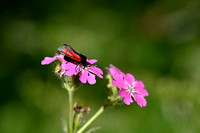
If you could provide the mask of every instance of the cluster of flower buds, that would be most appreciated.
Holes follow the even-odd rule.
[[[84,123],[84,115],[90,113],[91,109],[91,108],[87,106],[85,107],[84,107],[80,105],[77,104],[79,103],[75,103],[73,108],[75,113],[74,114],[74,125],[73,123],[74,127],[73,126],[75,132],[79,126]]]

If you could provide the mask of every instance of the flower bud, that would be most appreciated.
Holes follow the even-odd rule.
[[[107,86],[108,98],[107,96],[108,100],[105,104],[105,107],[114,105],[115,104],[122,101],[122,98],[119,96],[117,87],[115,87],[112,83],[113,78],[112,77],[110,74],[107,74],[106,78],[107,82]]]
[[[76,102],[74,105],[74,112],[75,110],[74,119],[74,130],[75,132],[82,123],[83,123],[85,114],[90,112],[91,111],[90,107],[86,106],[88,107],[84,107],[80,105],[79,106]]]

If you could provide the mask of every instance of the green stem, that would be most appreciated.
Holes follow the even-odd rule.
[[[69,98],[69,121],[68,125],[69,123],[68,127],[68,131],[69,133],[73,133],[73,96],[74,88],[72,85],[71,87],[69,83],[68,85],[65,81],[64,83],[64,86],[68,92]]]
[[[78,133],[82,133],[94,120],[101,114],[102,114],[105,108],[106,107],[102,106],[89,120],[76,132]]]
[[[73,133],[73,91],[68,90],[70,91],[68,91],[69,97],[69,133]]]

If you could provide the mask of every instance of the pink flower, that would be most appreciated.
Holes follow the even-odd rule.
[[[95,66],[93,66],[91,65],[97,62],[97,60],[93,59],[90,60],[87,60],[88,64],[89,65],[84,66],[80,64],[77,64],[79,65],[70,62],[66,63],[62,63],[62,69],[66,71],[65,75],[66,74],[68,76],[75,75],[79,74],[79,79],[82,83],[86,83],[88,81],[89,84],[95,84],[96,82],[95,75],[94,75],[95,73],[98,77],[103,78],[103,73],[101,69]]]
[[[146,106],[147,103],[145,98],[143,97],[148,96],[148,92],[144,89],[144,85],[142,81],[137,81],[132,74],[127,73],[126,75],[117,68],[113,66],[112,65],[109,69],[109,72],[112,76],[114,80],[112,81],[113,85],[119,88],[119,95],[124,98],[124,103],[128,105],[133,102],[133,98],[135,100],[140,107],[142,107]]]
[[[65,75],[70,76],[79,74],[79,79],[82,83],[86,83],[88,81],[89,84],[95,84],[96,82],[95,75],[94,75],[95,73],[98,77],[103,78],[103,73],[101,69],[95,66],[91,66],[98,61],[94,59],[90,60],[87,60],[88,64],[87,62],[88,65],[84,66],[81,64],[77,64],[70,62],[68,62],[65,60],[63,55],[56,55],[53,57],[45,57],[45,59],[40,63],[43,65],[49,64],[54,61],[56,60],[60,60],[62,64],[61,65],[62,70],[58,71],[62,73],[61,77],[62,76],[65,74]]]
[[[93,66],[91,65],[97,62],[97,60],[93,59],[89,60],[86,61],[90,64],[84,67],[82,64],[81,66],[81,64],[77,66],[77,70],[78,69],[80,73],[79,72],[80,77],[79,79],[82,83],[86,83],[88,81],[89,84],[95,84],[96,82],[95,75],[94,75],[95,73],[98,77],[103,78],[103,73],[101,69],[95,66]]]

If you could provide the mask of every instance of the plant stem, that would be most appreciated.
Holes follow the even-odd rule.
[[[101,114],[102,114],[105,108],[106,107],[102,106],[89,120],[76,132],[78,133],[82,133],[94,120]]]
[[[69,90],[68,89],[69,99],[69,133],[73,133],[73,91]]]

